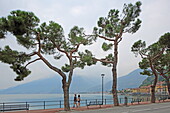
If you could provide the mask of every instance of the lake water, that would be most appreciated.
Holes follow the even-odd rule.
[[[64,96],[63,98],[63,94],[7,94],[5,95],[0,95],[0,100],[1,104],[3,102],[18,102],[33,101],[48,101],[59,100],[63,100]],[[101,94],[81,94],[81,99],[97,99],[101,98]],[[74,95],[75,94],[70,94],[70,100],[72,100]],[[110,95],[104,95],[108,98],[112,96]]]
[[[64,99],[63,94],[7,94],[5,95],[0,95],[0,103],[5,102],[24,102],[28,101],[26,102],[33,101],[51,101],[58,100],[62,100]],[[93,99],[101,99],[101,94],[79,94],[81,95],[81,99],[83,100],[88,99],[88,100]],[[110,94],[104,94],[104,99],[112,99],[112,95]],[[73,100],[74,94],[70,94],[70,100]],[[124,95],[119,95],[119,98],[124,98]]]
[[[0,103],[1,105],[5,103],[6,104],[17,104],[15,103],[24,104],[29,104],[31,110],[32,109],[41,109],[58,108],[63,108],[63,103],[64,105],[63,98],[63,94],[14,94],[10,94],[6,95],[0,95]],[[80,94],[81,96],[81,106],[87,106],[85,105],[91,101],[102,101],[101,98],[101,94]],[[112,94],[104,94],[104,104],[113,104]],[[73,100],[74,94],[70,94],[70,105],[72,108],[73,104]],[[124,103],[124,95],[119,95],[119,103]],[[131,102],[131,98],[135,98],[137,97],[128,96],[129,99],[128,100],[129,104]]]

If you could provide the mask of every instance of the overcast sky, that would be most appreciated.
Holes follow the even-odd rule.
[[[76,25],[80,27],[84,27],[86,33],[91,33],[93,28],[96,24],[99,17],[103,17],[107,16],[109,9],[118,9],[122,12],[123,5],[124,3],[128,4],[129,3],[135,3],[136,0],[0,0],[0,17],[6,16],[13,10],[21,9],[21,10],[34,12],[37,17],[43,22],[47,22],[52,20],[60,24],[64,29],[66,36],[71,28]],[[140,61],[140,57],[136,58],[132,52],[131,54],[130,48],[134,42],[140,39],[145,40],[148,45],[153,43],[157,41],[161,35],[165,33],[170,31],[170,10],[169,3],[170,5],[170,0],[141,0],[142,4],[142,11],[140,17],[142,21],[141,28],[134,34],[124,34],[123,39],[119,46],[119,52],[118,73],[118,77],[123,76],[138,68],[138,62]],[[17,75],[8,67],[10,66],[6,64],[0,63],[0,77],[1,75],[0,84],[0,89],[7,88],[18,84],[27,82],[51,76],[58,75],[46,67],[42,62],[38,62],[28,67],[32,72],[30,76],[26,78],[23,82],[15,82],[14,79]],[[88,67],[83,70],[77,68],[74,72],[74,75],[82,76],[87,77],[91,76],[95,77],[100,78],[101,73],[104,73],[107,80],[111,79],[111,69],[107,67],[101,66],[99,62],[96,66]],[[98,40],[97,43],[89,47],[93,53],[97,56],[101,57],[107,54],[99,49],[101,46],[101,40]],[[18,47],[16,42],[11,40],[11,36],[4,40],[0,40],[0,47],[4,47],[4,45],[9,45],[14,48],[24,50],[19,45]],[[58,62],[53,60],[49,57],[50,61],[55,65],[59,66],[63,66],[62,61]]]

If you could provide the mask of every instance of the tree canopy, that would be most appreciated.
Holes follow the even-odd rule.
[[[90,36],[85,35],[85,31],[84,28],[79,28],[78,26],[74,26],[70,31],[70,32],[66,38],[64,35],[64,31],[61,25],[53,21],[51,21],[48,23],[44,22],[40,24],[40,19],[33,14],[35,13],[18,10],[15,11],[12,11],[9,16],[0,18],[0,39],[8,37],[8,33],[11,33],[16,39],[19,45],[23,46],[24,47],[29,51],[20,52],[9,47],[8,45],[3,48],[0,49],[0,60],[1,62],[9,64],[11,69],[18,75],[15,80],[18,81],[24,80],[24,78],[28,76],[31,72],[28,68],[28,65],[30,65],[40,60],[44,62],[43,63],[47,65],[47,67],[56,72],[62,77],[62,81],[64,96],[64,106],[65,110],[70,110],[69,101],[69,89],[72,79],[73,74],[73,70],[78,67],[81,68],[85,68],[83,67],[87,65],[89,66],[96,63],[97,62],[91,61],[93,62],[89,62],[89,58],[88,54],[86,55],[81,55],[78,49],[82,45],[88,45],[92,44],[93,38],[89,37]],[[64,63],[62,67],[61,68],[56,65],[52,65],[52,63],[44,56],[46,55],[51,55],[57,60],[64,56],[69,61],[67,62],[62,62]],[[84,62],[87,61],[87,63]]]
[[[161,71],[165,71],[165,69],[168,69],[168,71],[166,70],[167,73],[169,70],[169,68],[166,68],[169,66],[170,62],[167,60],[170,58],[166,58],[170,55],[166,53],[170,52],[169,51],[169,45],[170,37],[169,33],[165,33],[164,35],[160,37],[159,41],[150,45],[151,46],[146,47],[146,45],[145,41],[142,41],[140,40],[136,42],[132,45],[131,50],[136,56],[139,55],[140,55],[142,59],[143,60],[139,62],[139,67],[144,71],[140,73],[143,75],[147,75],[149,76],[153,75],[155,76],[154,81],[152,85],[152,95],[151,102],[155,103],[155,89],[158,79],[158,77],[160,73],[157,72]]]
[[[142,3],[139,1],[134,4],[124,4],[123,10],[120,14],[119,10],[115,9],[111,9],[106,17],[100,17],[98,21],[97,22],[97,27],[94,27],[93,31],[93,35],[92,35],[94,39],[100,38],[105,40],[104,42],[103,40],[102,48],[104,51],[113,50],[114,52],[107,55],[103,58],[91,58],[96,61],[100,61],[102,64],[103,65],[110,67],[112,67],[113,84],[112,89],[113,97],[114,101],[114,105],[117,106],[119,105],[117,94],[117,73],[118,55],[118,45],[121,41],[123,37],[121,36],[125,33],[135,33],[140,28],[141,24],[141,20],[138,18],[140,14],[141,10],[140,8]],[[90,54],[93,56],[95,55]]]
[[[48,25],[46,22],[40,24],[40,19],[33,14],[35,13],[18,10],[14,11],[12,11],[9,16],[0,18],[0,38],[6,38],[9,32],[15,36],[17,40],[18,44],[28,49],[28,50],[32,50],[32,53],[20,52],[13,50],[8,46],[7,46],[3,49],[1,49],[0,54],[0,60],[5,63],[7,63],[11,65],[10,67],[18,74],[18,76],[16,80],[22,80],[27,76],[29,75],[31,71],[26,66],[38,60],[42,60],[40,56],[40,54],[49,55],[54,55],[55,60],[56,59],[60,59],[63,55],[64,54],[70,58],[73,53],[78,51],[78,49],[81,44],[83,45],[87,45],[92,43],[92,39],[88,38],[84,35],[85,32],[83,28],[79,28],[78,26],[74,26],[70,31],[70,32],[67,39],[64,35],[64,31],[60,24],[53,22],[55,21],[50,21]],[[74,57],[74,67],[80,67],[82,68],[86,65],[80,62],[76,62],[78,61],[76,57]],[[65,72],[69,72],[70,70],[70,66],[69,64],[65,64],[61,69]],[[31,59],[31,57],[36,55],[39,54],[39,58],[29,62]]]

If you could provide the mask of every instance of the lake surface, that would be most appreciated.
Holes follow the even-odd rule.
[[[33,101],[49,101],[58,100],[62,100],[64,99],[63,94],[8,94],[4,95],[0,95],[0,100],[1,104],[3,102],[18,102]],[[101,99],[101,94],[79,94],[81,95],[81,99]],[[112,99],[112,95],[110,94],[104,94],[104,98],[107,99]],[[70,100],[73,100],[74,94],[70,94]],[[125,96],[120,96],[123,97]]]

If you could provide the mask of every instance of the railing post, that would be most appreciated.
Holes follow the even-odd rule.
[[[120,99],[120,105],[121,103],[121,97]]]
[[[106,104],[106,98],[105,100],[105,106]]]
[[[45,100],[44,103],[44,109],[46,109],[45,106]]]
[[[86,100],[86,107],[87,105],[87,98]]]
[[[124,105],[127,106],[128,100],[128,98],[127,97],[123,98],[126,99],[124,101]]]
[[[138,103],[139,105],[139,100],[141,99],[137,98]]]
[[[147,101],[149,101],[149,98],[147,96]]]
[[[61,99],[60,101],[60,109],[61,107]]]
[[[26,109],[28,109],[29,110],[27,102],[26,103]]]
[[[3,103],[3,113],[4,111],[5,103]]]

